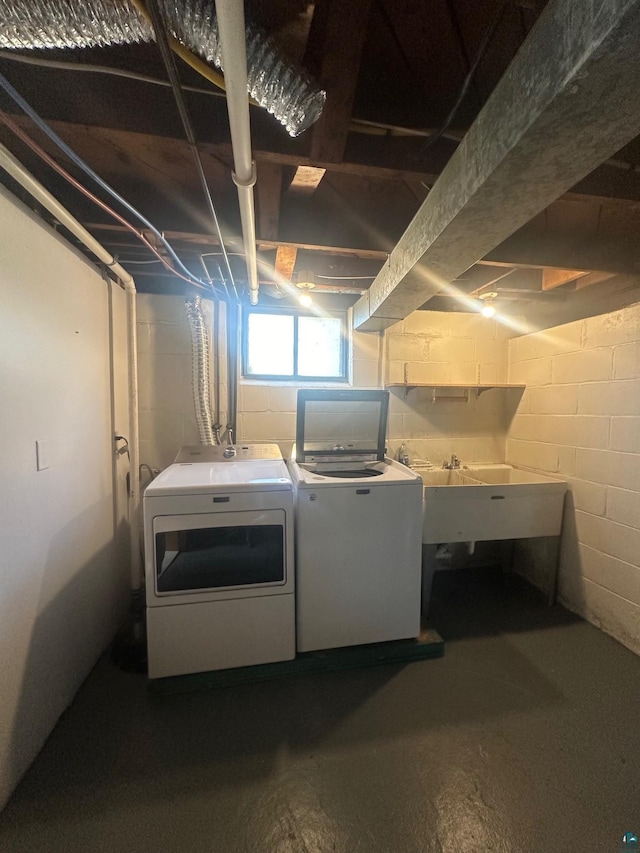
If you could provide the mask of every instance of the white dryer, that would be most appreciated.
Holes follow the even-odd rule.
[[[288,463],[295,489],[296,522],[297,650],[306,651],[418,637],[420,632],[421,580],[422,480],[409,468],[384,456],[388,398],[387,391],[304,391],[299,391],[295,459]]]
[[[176,461],[151,482],[144,494],[145,567],[149,677],[154,678],[286,660],[295,657],[295,598],[292,482],[277,445],[239,445],[229,446],[182,448]]]

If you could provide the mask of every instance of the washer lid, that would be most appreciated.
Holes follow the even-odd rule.
[[[389,395],[389,391],[325,390],[298,390],[295,458],[298,463],[307,464],[322,462],[352,462],[383,461],[384,455]]]
[[[150,483],[145,492],[145,496],[209,493],[218,492],[280,491],[292,489],[292,483],[285,464],[282,460],[263,460],[231,459],[223,463],[215,462],[175,463],[167,468]]]
[[[368,463],[354,470],[352,466],[343,465],[339,466],[338,471],[331,471],[322,466],[315,465],[303,466],[294,461],[289,462],[298,488],[310,489],[327,487],[336,488],[342,487],[372,489],[392,484],[399,485],[410,485],[419,487],[421,492],[422,481],[417,473],[394,460],[387,458],[382,462]],[[362,475],[364,470],[377,473],[372,476]]]

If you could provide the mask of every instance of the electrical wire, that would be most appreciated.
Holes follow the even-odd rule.
[[[206,63],[198,57],[183,44],[169,34],[165,34],[165,36],[168,47],[188,65],[204,78],[221,90],[226,91],[224,79],[223,75],[213,69]],[[151,15],[143,0],[129,0],[140,14],[150,23],[152,23]],[[259,106],[258,102],[248,96],[249,103],[253,105]]]
[[[0,111],[0,120],[37,155],[68,182],[89,199],[128,229],[158,258],[154,261],[145,261],[136,263],[160,263],[172,273],[197,288],[208,290],[206,286],[198,279],[190,275],[188,277],[177,271],[169,261],[161,255],[149,240],[123,217],[92,193],[71,175],[48,154],[4,112]]]
[[[18,54],[8,51],[0,51],[0,59],[7,60],[34,66],[54,69],[103,74],[114,76],[168,88],[172,87],[169,81],[121,68],[109,66],[46,59]],[[208,95],[220,98],[225,98],[223,87],[218,89],[207,89],[200,87],[188,85],[183,85],[183,90],[198,94]]]
[[[225,91],[224,77],[220,73],[213,70],[205,63],[199,59],[177,40],[171,36],[164,35],[167,46],[179,56],[196,71],[220,89]],[[157,42],[158,35],[153,20],[153,13],[151,9],[146,6],[143,0],[129,0],[140,15],[146,19],[148,23],[151,23],[154,29],[154,33]]]
[[[139,82],[170,88],[171,85],[169,81],[125,69],[109,66],[46,59],[18,54],[11,51],[0,50],[0,60],[7,60],[38,67],[76,72],[95,73],[114,76]],[[350,132],[379,135],[431,137],[433,131],[426,129],[409,128],[361,119],[352,118],[349,123]],[[225,97],[223,90],[209,89],[190,85],[182,84],[182,89],[189,92],[221,98]],[[460,132],[449,132],[442,135],[458,143],[464,135]],[[256,105],[250,98],[250,104]]]
[[[364,280],[374,280],[377,276],[329,276],[325,275],[315,274],[315,277],[320,279],[327,280],[333,280],[338,281],[343,280],[347,281]]]
[[[124,264],[131,265],[149,265],[161,263],[163,262],[160,259],[152,260],[132,260],[120,258],[120,262]]]
[[[191,151],[204,195],[225,262],[227,273],[236,301],[240,300],[228,257],[226,251],[213,199],[208,185],[191,120],[186,106],[176,65],[162,19],[157,0],[147,0],[148,10],[155,36],[156,43],[160,51],[171,86],[176,104]],[[139,0],[135,0],[136,9],[139,7]]]
[[[435,144],[449,129],[473,79],[479,65],[482,60],[505,13],[508,6],[508,0],[503,0],[486,30],[473,63],[469,69],[455,102],[452,108],[441,126],[420,150],[418,154],[423,154]]]
[[[0,74],[0,85],[12,99],[51,140],[61,150],[68,156],[70,160],[97,183],[104,190],[130,212],[158,238],[165,247],[175,262],[191,282],[195,278],[182,262],[162,233],[141,213],[104,180],[58,136],[55,132],[28,103],[2,74]],[[199,284],[206,288],[208,284],[196,278]]]

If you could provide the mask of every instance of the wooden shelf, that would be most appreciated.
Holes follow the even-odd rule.
[[[427,388],[432,389],[434,396],[434,400],[441,399],[450,400],[457,399],[462,401],[469,398],[459,397],[445,396],[435,397],[435,391],[442,389],[446,390],[457,389],[464,390],[468,392],[475,391],[476,396],[480,396],[483,392],[493,389],[515,389],[524,390],[526,386],[522,384],[496,383],[488,384],[450,383],[430,383],[409,382],[405,383],[389,383],[384,386],[388,389],[399,388],[404,389],[405,396],[411,391],[417,388]]]

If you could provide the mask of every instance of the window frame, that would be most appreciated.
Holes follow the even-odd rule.
[[[289,308],[245,306],[242,312],[241,327],[241,366],[242,378],[249,381],[254,380],[261,381],[286,382],[294,384],[307,383],[349,383],[349,337],[348,332],[347,311],[331,311],[327,316],[340,320],[341,331],[340,338],[340,362],[341,374],[336,376],[307,376],[298,372],[298,322],[300,317],[319,317],[314,312],[300,308],[293,307]],[[294,321],[293,336],[293,373],[289,375],[284,374],[248,373],[248,335],[249,317],[253,314],[261,314],[287,316],[292,316]]]

